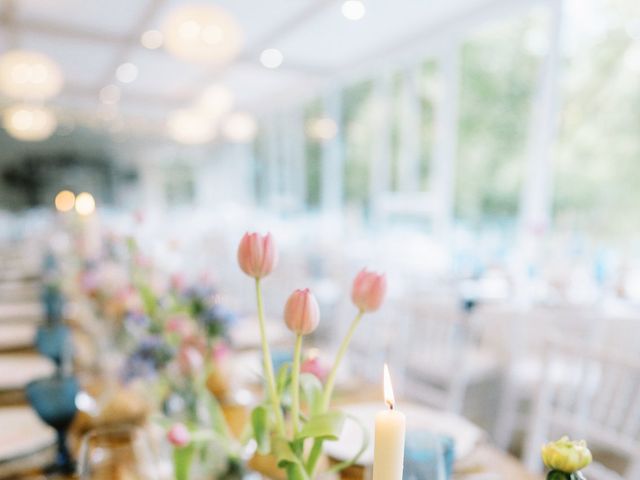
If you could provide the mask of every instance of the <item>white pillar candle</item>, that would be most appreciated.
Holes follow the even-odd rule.
[[[388,368],[385,363],[384,370],[384,379],[385,401],[389,408],[376,414],[375,425],[374,461],[373,472],[373,480],[402,480],[406,423],[405,415],[395,409],[395,403]]]

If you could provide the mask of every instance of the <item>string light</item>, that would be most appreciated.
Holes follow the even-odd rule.
[[[163,35],[160,31],[156,30],[148,30],[142,34],[141,39],[141,43],[144,47],[148,49],[153,50],[157,49],[161,47],[163,43]]]
[[[68,190],[62,190],[55,196],[54,203],[56,209],[60,212],[67,212],[73,209],[75,202],[76,198],[74,193]]]
[[[138,67],[134,64],[130,62],[127,62],[122,64],[117,68],[116,73],[116,79],[122,83],[130,83],[136,80],[138,73]]]
[[[85,216],[92,214],[95,210],[95,199],[89,192],[83,192],[78,194],[75,200],[75,208],[76,212],[80,215]]]
[[[217,119],[231,110],[234,102],[234,97],[232,92],[226,86],[219,84],[213,84],[205,89],[202,93],[197,103],[198,108],[202,109],[204,113],[208,115],[213,119]]]
[[[338,131],[338,127],[336,123],[333,119],[326,117],[320,117],[310,121],[307,126],[307,134],[313,139],[320,141],[326,141],[335,137]]]
[[[100,90],[99,94],[99,98],[102,103],[106,105],[113,105],[119,102],[121,95],[120,88],[116,85],[111,84],[104,87]]]
[[[344,17],[350,20],[355,21],[359,20],[363,18],[366,12],[366,8],[364,4],[361,0],[346,0],[342,5],[342,13]]]
[[[201,111],[196,109],[185,109],[174,111],[169,117],[167,123],[167,131],[170,137],[179,143],[190,144],[202,144],[212,141],[215,137],[216,133],[215,124],[210,117],[205,114]]]
[[[270,69],[275,69],[281,66],[282,62],[283,64],[284,57],[281,51],[274,48],[270,48],[263,51],[260,56],[260,60],[263,66]]]
[[[252,141],[256,135],[257,129],[257,123],[253,116],[245,112],[235,112],[228,116],[223,126],[223,133],[228,140],[238,143],[243,143]]]
[[[3,125],[7,132],[13,137],[19,140],[26,141],[40,141],[49,137],[54,131],[57,125],[57,121],[55,116],[52,111],[44,107],[25,105],[15,105],[6,109],[3,113]]]

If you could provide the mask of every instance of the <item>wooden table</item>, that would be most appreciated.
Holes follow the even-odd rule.
[[[453,480],[542,480],[540,476],[530,474],[518,460],[509,454],[488,443],[482,443],[469,455],[455,465],[455,472]],[[375,392],[379,393],[379,387],[363,387],[350,392],[343,392],[337,396],[337,404],[353,403],[368,399],[375,398]],[[48,459],[45,452],[41,452],[32,459],[25,459],[22,475],[5,478],[32,480],[43,479],[42,472],[34,468],[34,462],[44,465]],[[228,405],[225,414],[240,418],[247,419],[248,409],[243,410],[237,405]],[[355,476],[345,476],[344,478],[353,479],[362,478],[356,471]],[[0,431],[0,442],[2,437]]]

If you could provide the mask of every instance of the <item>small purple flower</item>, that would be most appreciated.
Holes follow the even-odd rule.
[[[123,376],[126,382],[136,378],[152,378],[174,357],[175,353],[173,349],[159,336],[152,335],[142,339],[136,348],[127,359],[124,368]]]

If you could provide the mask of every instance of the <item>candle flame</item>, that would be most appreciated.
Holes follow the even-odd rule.
[[[385,402],[389,407],[390,409],[394,409],[395,401],[388,365],[385,362],[384,367],[384,394]]]

